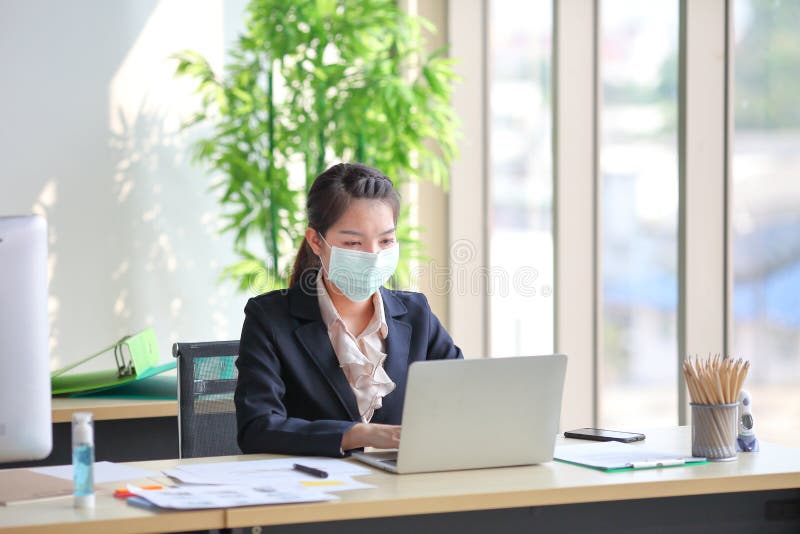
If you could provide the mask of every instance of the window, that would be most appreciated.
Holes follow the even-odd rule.
[[[732,254],[732,295],[715,288],[708,322],[716,330],[703,339],[686,339],[687,343],[724,347],[723,335],[731,337],[730,355],[752,360],[751,374],[746,385],[752,393],[759,437],[800,445],[800,311],[800,175],[800,3],[783,0],[738,0],[706,3],[697,11],[695,2],[618,0],[580,1],[449,0],[450,35],[469,90],[457,103],[458,113],[467,118],[463,156],[469,163],[458,168],[458,180],[468,180],[467,202],[486,190],[485,203],[454,211],[451,233],[468,226],[472,235],[484,224],[474,270],[486,270],[488,301],[453,298],[463,334],[483,342],[490,335],[489,352],[494,356],[549,352],[553,349],[553,303],[542,295],[552,289],[553,245],[553,131],[558,138],[559,173],[568,157],[569,135],[580,134],[579,158],[591,158],[587,133],[597,118],[598,225],[587,228],[587,203],[567,203],[558,213],[560,251],[579,234],[598,247],[587,254],[598,279],[600,324],[594,333],[587,313],[559,315],[558,338],[580,339],[580,375],[567,382],[566,397],[579,400],[567,406],[566,415],[587,421],[597,384],[596,424],[611,427],[675,425],[679,419],[678,324],[678,270],[679,144],[678,73],[680,5],[686,6],[687,36],[687,64],[721,67],[726,13],[734,17],[733,47],[725,59],[732,75],[732,92],[726,96],[724,76],[716,70],[701,84],[695,76],[685,84],[687,102],[707,102],[711,93],[724,106],[730,95],[734,124],[734,138],[729,140],[719,109],[701,129],[688,120],[694,137],[689,186],[700,185],[705,168],[715,172],[713,188],[687,188],[692,223],[720,229],[729,221],[732,248],[709,247],[703,255],[691,248],[682,267],[690,280],[725,279],[726,252]],[[521,265],[536,268],[535,297],[522,294],[512,280]],[[577,170],[569,167],[567,185],[590,183],[585,173],[591,165],[581,159]],[[562,289],[585,281],[585,271],[560,270]],[[587,101],[587,74],[596,63],[599,99]],[[555,57],[562,66],[555,95],[550,94]],[[717,203],[707,214],[701,211],[703,190]],[[725,306],[731,306],[731,330],[723,332]],[[582,287],[576,298],[592,302],[593,290]],[[727,186],[731,194],[730,210],[718,192]],[[473,353],[485,354],[487,346],[474,343]],[[553,50],[555,5],[558,43]],[[550,125],[556,103],[559,125]],[[590,29],[597,8],[597,36]],[[580,196],[573,189],[556,200]],[[731,151],[730,167],[724,159],[726,148]],[[692,287],[692,299],[705,297]],[[727,170],[729,185],[720,180]],[[464,200],[453,196],[455,207]],[[701,150],[710,141],[714,149]]]
[[[550,88],[552,35],[552,3],[548,0],[492,0],[489,5],[489,125],[490,212],[489,247],[490,266],[487,282],[491,312],[490,342],[492,356],[507,356],[551,353],[553,349],[553,308],[552,295],[553,273],[551,104]]]
[[[601,234],[602,326],[598,335],[601,346],[599,425],[613,428],[641,425],[664,426],[677,424],[677,223],[678,189],[677,113],[678,2],[671,0],[640,1],[634,0],[604,0],[600,5],[600,126]]]
[[[735,130],[732,159],[733,207],[731,222],[734,282],[733,305],[733,354],[751,360],[752,364],[746,387],[752,395],[757,437],[800,446],[800,325],[800,173],[800,32],[800,3],[789,1],[738,0],[735,4],[734,109]]]

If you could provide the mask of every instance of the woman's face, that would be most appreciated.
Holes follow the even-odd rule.
[[[343,215],[329,228],[324,237],[329,245],[345,249],[357,250],[363,252],[375,253],[394,246],[396,241],[393,211],[389,204],[381,200],[367,199],[354,199]],[[315,230],[309,228],[306,232],[306,238],[313,250],[322,260],[326,268],[329,266],[330,248],[326,246]]]

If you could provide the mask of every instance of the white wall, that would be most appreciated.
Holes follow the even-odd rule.
[[[191,83],[173,79],[175,62],[167,56],[186,48],[198,50],[219,68],[227,45],[241,29],[244,1],[200,0],[2,0],[0,10],[0,215],[40,212],[48,218],[50,236],[50,297],[52,369],[69,363],[146,326],[154,326],[164,361],[170,360],[170,345],[175,341],[238,339],[246,296],[235,292],[231,285],[216,283],[220,270],[233,260],[229,236],[218,236],[217,203],[207,189],[212,176],[189,161],[188,146],[202,131],[180,132],[180,123],[196,106]]]

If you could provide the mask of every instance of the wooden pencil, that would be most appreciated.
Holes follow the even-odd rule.
[[[713,443],[712,450],[723,451],[730,446],[730,439],[731,425],[722,412],[710,408],[716,405],[729,405],[738,403],[738,397],[750,367],[750,362],[723,356],[719,354],[709,355],[705,359],[689,356],[683,362],[682,369],[692,404],[709,407],[708,411],[702,407],[697,407],[697,422],[704,427]]]

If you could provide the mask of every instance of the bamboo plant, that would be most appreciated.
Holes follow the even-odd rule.
[[[401,11],[394,0],[251,0],[246,9],[246,28],[233,46],[223,72],[215,72],[205,58],[191,50],[177,54],[177,75],[193,78],[202,104],[186,125],[207,124],[211,133],[195,143],[194,160],[213,170],[212,189],[218,189],[224,232],[232,232],[238,262],[225,268],[221,277],[234,280],[240,289],[258,292],[285,286],[294,255],[306,227],[304,208],[307,191],[317,174],[338,161],[357,161],[380,169],[400,187],[411,181],[429,180],[445,189],[448,185],[448,165],[455,155],[456,121],[450,102],[455,77],[451,61],[440,51],[427,55],[424,50],[423,29],[434,31],[429,22]],[[421,256],[417,230],[407,222],[407,205],[397,226],[402,256],[398,273],[401,284],[409,277],[409,260]]]

